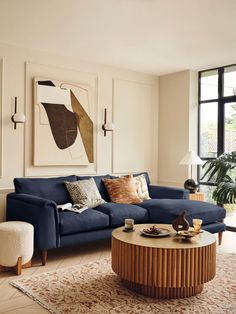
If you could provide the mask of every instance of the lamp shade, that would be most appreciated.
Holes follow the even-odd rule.
[[[179,164],[186,165],[202,165],[204,163],[197,154],[193,151],[189,151],[181,160]]]

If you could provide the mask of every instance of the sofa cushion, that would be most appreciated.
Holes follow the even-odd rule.
[[[108,179],[112,176],[108,175],[104,175],[102,176],[77,176],[77,180],[86,180],[92,178],[93,178],[101,195],[101,196],[105,201],[109,202],[110,200],[109,194],[108,193],[106,189],[102,180],[103,179]]]
[[[65,182],[66,187],[72,199],[74,204],[79,208],[93,208],[101,204],[105,203],[106,202],[102,199],[97,187],[93,178],[91,178],[87,180],[80,180],[73,182]]]
[[[109,217],[105,214],[101,212],[97,211],[93,209],[88,209],[80,213],[75,213],[68,211],[59,212],[59,221],[60,235],[64,235],[83,232],[101,229],[105,228],[109,226]]]
[[[115,203],[132,204],[141,202],[141,201],[137,194],[135,181],[133,177],[120,177],[122,178],[110,179],[103,179],[103,181],[108,192],[111,200],[111,202]]]
[[[105,214],[109,216],[110,220],[110,226],[113,227],[124,225],[124,219],[127,218],[133,218],[136,224],[137,223],[148,222],[148,214],[147,210],[136,205],[124,204],[111,203],[107,203],[99,206],[94,209]]]
[[[64,181],[74,182],[77,179],[75,175],[70,176],[50,178],[15,178],[14,180],[15,192],[18,193],[30,194],[47,199],[55,201],[57,204],[61,204],[71,202],[70,196],[65,186]]]
[[[150,221],[154,223],[167,223],[171,224],[178,215],[184,211],[186,211],[186,218],[192,226],[192,218],[198,218],[203,220],[203,225],[211,223],[217,221],[221,221],[225,216],[225,209],[221,207],[206,202],[198,201],[187,200],[177,199],[149,199],[151,200],[146,200],[142,203],[137,205],[147,209],[149,212]]]
[[[133,174],[134,177],[142,175],[144,175],[144,176],[146,180],[147,185],[151,184],[150,183],[150,178],[148,172],[143,172],[139,173]]]
[[[202,228],[202,229],[211,233],[225,232],[224,231],[226,230],[226,225],[222,222],[215,222],[217,223],[212,223],[207,225],[203,225]]]
[[[133,176],[134,180],[135,180],[136,188],[137,193],[139,198],[142,200],[150,199],[148,188],[145,175],[143,174],[142,174],[138,176]]]

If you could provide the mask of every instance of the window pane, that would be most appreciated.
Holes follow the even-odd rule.
[[[236,104],[235,102],[233,103],[226,103],[225,106],[225,135],[224,133],[225,139],[225,152],[229,152],[236,151]]]
[[[224,69],[224,96],[232,96],[236,95],[236,66],[231,66],[233,67],[228,67]]]
[[[204,178],[203,180],[202,178],[203,176],[206,172],[209,167],[207,164],[205,167],[203,167],[204,165],[200,166],[199,167],[199,178],[200,182],[209,183],[215,183],[215,176],[212,176],[214,177],[210,180],[212,181],[208,181],[209,177],[209,174],[207,174]],[[207,160],[203,160],[204,164],[208,161]]]
[[[203,72],[202,71],[200,80],[201,88],[201,95],[200,99],[202,100],[217,99],[218,97],[218,70],[210,70],[212,71]]]
[[[200,156],[203,157],[217,157],[217,130],[218,108],[218,104],[217,102],[214,102],[210,103],[202,103],[200,106]]]
[[[200,187],[200,191],[204,193],[206,203],[207,202],[216,204],[214,203],[216,203],[212,198],[212,194],[215,188],[214,186],[201,185]]]

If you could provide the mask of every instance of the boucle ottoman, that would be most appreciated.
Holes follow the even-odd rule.
[[[34,229],[32,225],[28,223],[19,221],[9,221],[7,222],[0,223],[0,265],[5,267],[14,267],[17,275],[21,274],[22,265],[25,266],[30,266],[30,262],[33,254],[33,245],[34,247],[33,241]]]

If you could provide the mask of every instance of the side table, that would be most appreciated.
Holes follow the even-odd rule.
[[[196,192],[198,193],[190,193],[189,196],[189,200],[203,201],[205,200],[205,196],[204,193],[200,192]]]

